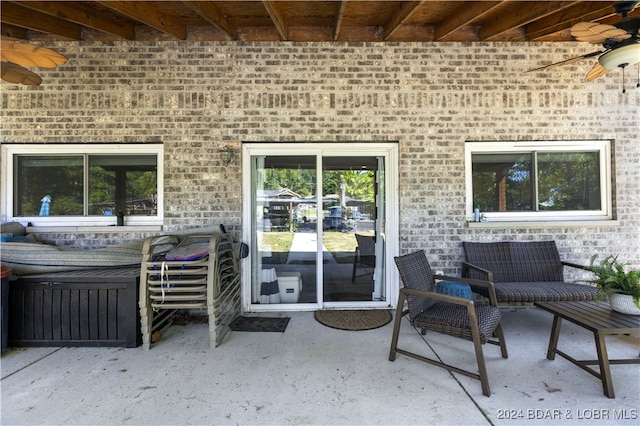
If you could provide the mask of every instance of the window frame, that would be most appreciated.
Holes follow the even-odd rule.
[[[547,152],[560,152],[565,153],[591,151],[597,151],[599,155],[601,208],[597,210],[537,211],[525,212],[521,211],[513,212],[479,212],[486,217],[488,222],[510,222],[521,221],[525,222],[542,221],[586,221],[613,220],[612,205],[612,177],[611,148],[612,142],[608,140],[572,140],[570,141],[503,141],[481,142],[466,141],[465,147],[465,217],[467,221],[474,222],[473,190],[472,173],[472,154],[501,154]],[[537,179],[534,175],[534,187],[537,188]]]
[[[2,165],[1,186],[4,190],[0,200],[0,217],[2,222],[17,221],[25,224],[30,223],[35,226],[111,226],[116,224],[116,216],[40,216],[36,215],[28,216],[14,216],[15,162],[15,156],[22,155],[41,155],[45,154],[58,155],[111,155],[115,154],[120,155],[155,155],[157,163],[157,213],[153,216],[132,215],[125,218],[125,225],[163,225],[163,184],[164,178],[163,147],[162,143],[144,143],[142,144],[3,144],[1,149],[2,157]]]

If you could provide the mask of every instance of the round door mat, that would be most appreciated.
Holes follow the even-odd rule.
[[[391,321],[392,317],[391,313],[386,310],[323,310],[315,312],[315,317],[317,321],[326,326],[333,328],[345,330],[368,330],[378,328],[387,324]]]

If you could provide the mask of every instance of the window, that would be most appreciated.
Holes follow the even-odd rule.
[[[465,145],[467,198],[466,203],[467,220],[474,220],[474,208],[478,208],[481,214],[489,221],[578,220],[596,220],[611,219],[610,141],[548,141],[544,142],[469,142]]]
[[[22,222],[31,222],[38,226],[71,224],[76,225],[115,225],[117,213],[123,211],[126,225],[162,224],[162,145],[157,144],[97,145],[66,145],[3,145],[3,187],[8,189],[2,208],[3,220],[18,220]]]

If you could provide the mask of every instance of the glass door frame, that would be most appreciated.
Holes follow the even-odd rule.
[[[287,311],[313,311],[325,308],[359,308],[366,309],[395,307],[399,286],[399,280],[393,259],[399,252],[399,221],[398,142],[305,143],[279,142],[270,143],[252,142],[242,142],[243,193],[242,240],[251,245],[253,192],[252,172],[252,156],[285,155],[314,156],[318,159],[338,156],[345,157],[380,156],[385,158],[385,212],[382,216],[385,220],[381,225],[385,235],[385,249],[384,268],[386,301],[334,302],[323,302],[320,296],[315,303],[279,304],[260,304],[252,303],[252,254],[254,250],[249,250],[250,255],[242,261],[242,304],[244,312]],[[317,262],[317,294],[321,295],[323,263]],[[322,228],[318,232],[318,251],[322,254]],[[322,176],[321,161],[316,164],[317,176]],[[318,223],[322,223],[322,209],[319,209]],[[317,193],[322,194],[319,187]]]

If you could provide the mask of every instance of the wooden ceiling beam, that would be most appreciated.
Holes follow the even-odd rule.
[[[502,1],[486,2],[482,2],[462,2],[457,10],[443,22],[435,26],[434,39],[437,41],[445,38],[455,32],[476,22],[493,11],[501,5]]]
[[[615,14],[612,14],[605,17],[599,18],[597,18],[598,22],[601,23],[606,24],[613,25],[621,20],[623,18],[619,15]],[[640,7],[637,7],[636,9],[629,13],[628,12],[627,18],[636,17],[640,17]]]
[[[617,16],[612,6],[613,2],[610,4],[604,4],[600,2],[581,2],[566,10],[561,11],[534,22],[526,26],[525,36],[523,40],[533,41],[546,36],[552,33],[568,29],[579,22],[588,22],[607,18],[612,15]]]
[[[406,20],[410,18],[413,13],[428,0],[422,0],[418,1],[402,2],[400,9],[386,22],[383,28],[384,40],[389,39],[393,34]]]
[[[186,40],[186,25],[182,24],[176,17],[169,16],[159,11],[157,5],[152,2],[138,1],[100,1],[99,3],[105,7],[124,15],[134,20],[139,21],[159,31],[173,36],[182,40]]]
[[[19,27],[14,25],[8,24],[3,23],[1,27],[1,36],[18,39],[28,39],[29,34],[29,30],[23,27]]]
[[[273,0],[263,0],[262,2],[274,25],[279,34],[282,41],[288,40],[288,33],[287,26],[282,15],[279,11],[276,4],[277,2]]]
[[[235,41],[238,37],[238,29],[236,25],[232,23],[230,19],[211,1],[183,1],[182,3],[189,7],[192,10],[197,13],[204,19],[230,36]]]
[[[117,35],[126,39],[132,40],[135,36],[134,26],[121,21],[117,21],[100,16],[98,11],[94,8],[78,2],[26,1],[17,3],[27,8],[43,12],[56,17],[62,19],[103,32]]]
[[[512,32],[536,20],[568,8],[577,3],[564,1],[554,2],[542,1],[544,2],[527,2],[515,3],[518,8],[512,8],[509,12],[508,19],[503,16],[494,19],[485,23],[480,30],[480,39],[488,41],[499,39],[503,34]]]
[[[82,27],[78,25],[50,15],[29,9],[14,3],[6,2],[2,2],[1,22],[41,32],[54,34],[75,40],[80,40],[82,37]]]
[[[271,41],[281,40],[388,41],[538,41],[567,41],[572,39],[568,29],[577,22],[596,21],[602,23],[616,23],[620,18],[613,9],[617,1],[552,1],[532,2],[520,0],[491,1],[487,0],[463,2],[458,0],[443,2],[421,1],[385,2],[336,0],[328,2],[310,1],[303,6],[286,1],[268,0],[244,3],[195,0],[173,1],[143,1],[109,0],[84,1],[2,0],[0,19],[3,25],[2,34],[7,37],[26,39],[43,36],[53,40],[79,40],[94,37],[101,39],[155,40],[186,39],[188,29],[200,31],[200,35],[209,33],[221,40],[236,40],[245,39]],[[629,15],[640,15],[640,7]]]
[[[333,40],[336,41],[339,39],[341,29],[347,2],[348,1],[344,0],[339,2],[338,6],[338,10],[336,15],[336,19],[334,27],[334,33]]]

